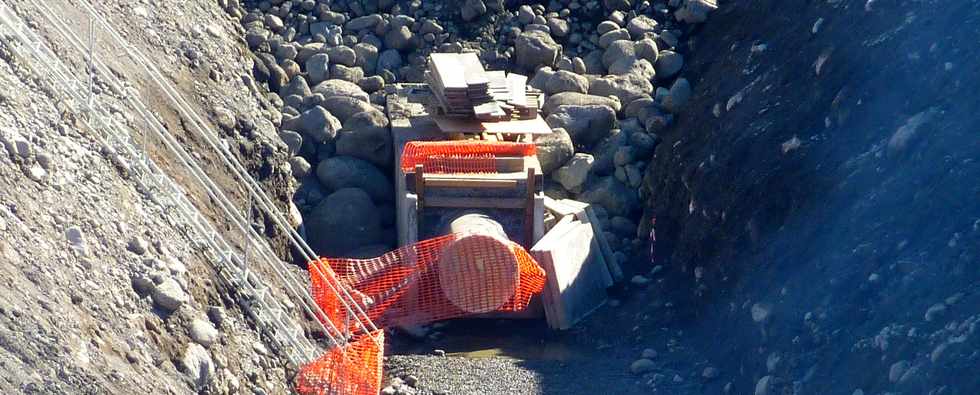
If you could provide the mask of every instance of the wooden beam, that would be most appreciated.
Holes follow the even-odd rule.
[[[525,199],[521,198],[489,198],[467,197],[454,197],[430,196],[425,199],[427,207],[464,208],[489,208],[512,209],[520,209],[525,207]]]
[[[534,168],[529,168],[527,171],[526,197],[524,221],[524,247],[530,249],[534,242],[534,221],[535,217],[534,212],[534,202],[536,190],[535,177],[536,172]]]
[[[484,179],[476,178],[467,179],[461,178],[437,177],[424,177],[424,183],[429,187],[469,188],[516,188],[518,184],[517,180]],[[416,185],[420,182],[417,176]],[[418,185],[415,189],[418,190]]]
[[[423,220],[423,215],[425,204],[425,183],[424,166],[420,164],[416,164],[414,171],[415,185],[415,190],[417,197],[417,205],[416,231],[418,232],[422,228]]]

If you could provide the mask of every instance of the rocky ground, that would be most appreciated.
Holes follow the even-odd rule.
[[[722,2],[714,12],[701,1],[557,0],[537,2],[466,0],[459,4],[420,1],[198,0],[187,2],[100,2],[102,9],[132,41],[151,54],[202,115],[207,115],[258,178],[323,256],[371,256],[395,246],[391,137],[383,111],[386,85],[421,81],[428,52],[476,51],[488,68],[524,72],[548,95],[543,112],[556,133],[538,140],[548,195],[592,202],[628,275],[606,306],[570,332],[551,333],[539,323],[492,321],[440,323],[393,339],[388,349],[385,393],[891,393],[970,394],[980,387],[969,371],[975,365],[976,277],[980,215],[977,207],[980,147],[976,137],[978,8],[974,2],[829,0],[824,2],[759,0]],[[284,392],[290,384],[289,368],[268,353],[250,322],[217,285],[210,267],[120,170],[58,107],[31,72],[6,56],[0,64],[0,126],[6,150],[0,153],[0,212],[6,291],[2,336],[5,392],[130,392],[149,387],[165,392]],[[160,118],[211,170],[229,195],[246,205],[224,168],[163,99],[148,94]],[[138,89],[150,83],[122,59],[113,66]],[[268,220],[255,222],[287,260],[287,248]],[[55,6],[66,20],[85,20],[67,0]],[[37,22],[37,10],[20,0],[13,5]],[[151,155],[166,166],[174,161],[150,144]],[[655,216],[657,239],[651,258],[648,235]],[[191,188],[195,200],[207,208],[207,197]]]

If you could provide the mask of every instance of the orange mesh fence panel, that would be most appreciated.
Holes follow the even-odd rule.
[[[406,144],[401,159],[402,171],[409,172],[417,165],[423,165],[427,173],[496,173],[496,156],[532,156],[536,154],[536,145],[529,143],[497,142],[473,140],[471,141],[411,141]]]
[[[480,313],[518,311],[526,308],[532,296],[541,292],[545,283],[545,273],[522,246],[507,240],[500,240],[489,236],[450,234],[402,247],[376,258],[368,259],[336,259],[324,258],[310,265],[311,274],[316,270],[332,273],[339,282],[350,290],[370,318],[380,327],[419,324]],[[324,282],[313,279],[313,293],[317,301],[337,327],[353,331],[360,329],[348,326],[343,313],[324,287]]]
[[[377,330],[369,335],[365,334],[345,345],[333,348],[327,351],[318,359],[301,367],[296,379],[296,389],[299,394],[308,395],[377,395],[381,389],[384,335],[382,330]]]

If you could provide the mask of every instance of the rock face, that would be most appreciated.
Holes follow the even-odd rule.
[[[537,154],[543,173],[547,175],[562,166],[574,153],[574,146],[571,138],[565,129],[557,128],[552,130],[552,134],[539,135],[535,136],[534,141],[537,148]]]
[[[393,199],[393,187],[387,177],[371,163],[361,159],[347,156],[338,156],[321,161],[317,167],[317,177],[324,187],[331,191],[335,191],[344,188],[358,188],[364,191],[374,202],[387,202]]]
[[[560,107],[545,120],[553,128],[564,128],[571,137],[574,144],[590,147],[608,135],[610,130],[616,126],[616,113],[607,106],[591,105],[580,106],[576,105],[568,105]]]
[[[380,215],[371,198],[365,191],[355,188],[342,188],[326,197],[313,211],[306,222],[306,231],[312,248],[319,254],[325,256],[342,256],[361,247],[381,243],[383,238]]]
[[[516,55],[516,65],[526,70],[532,70],[538,66],[554,66],[561,54],[561,47],[553,40],[549,34],[541,31],[528,31],[520,34],[515,41]]]

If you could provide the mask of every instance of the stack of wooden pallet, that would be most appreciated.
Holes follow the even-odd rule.
[[[508,74],[503,71],[485,71],[476,54],[432,53],[430,57],[428,68],[425,75],[433,95],[429,108],[431,113],[444,116],[474,118],[478,120],[492,122],[501,121],[535,119],[542,104],[541,92],[527,87],[527,77],[519,74]]]

